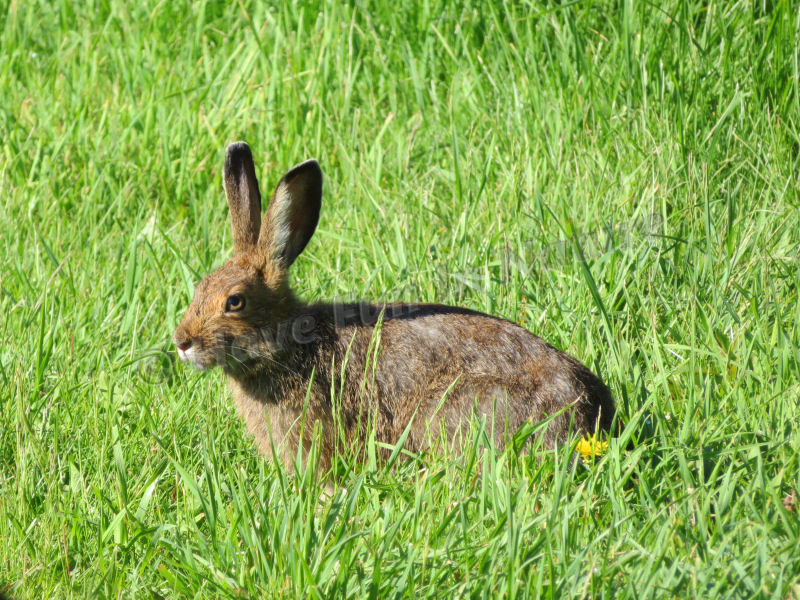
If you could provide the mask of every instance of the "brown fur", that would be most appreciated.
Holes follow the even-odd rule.
[[[500,447],[525,422],[538,422],[559,412],[548,424],[544,442],[565,441],[571,431],[584,433],[610,429],[615,408],[607,387],[586,366],[513,323],[466,309],[433,304],[306,304],[295,298],[287,284],[287,269],[306,245],[318,222],[323,177],[315,160],[293,167],[280,182],[261,224],[260,196],[248,145],[238,142],[227,149],[224,181],[233,223],[235,254],[227,263],[203,279],[185,316],[173,336],[183,355],[201,369],[219,365],[226,373],[238,410],[262,451],[270,454],[273,443],[289,467],[301,437],[308,450],[315,422],[321,427],[321,462],[326,469],[340,440],[362,451],[368,428],[373,427],[378,441],[394,445],[413,418],[405,448],[414,451],[426,448],[442,429],[454,444],[460,439],[463,427],[475,416],[486,416],[493,427],[495,442]],[[237,293],[247,301],[241,311],[226,312],[226,300]]]

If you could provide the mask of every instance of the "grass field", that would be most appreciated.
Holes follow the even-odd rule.
[[[0,412],[0,595],[16,598],[94,598],[389,597],[800,598],[800,322],[798,248],[800,237],[800,9],[796,2],[517,2],[290,3],[154,2],[0,0]],[[230,256],[232,240],[220,177],[226,144],[239,138],[251,143],[265,193],[289,166],[314,155],[327,177],[320,228],[293,270],[293,284],[302,297],[398,299],[453,303],[510,318],[582,360],[609,383],[627,429],[600,460],[574,466],[569,446],[529,457],[472,448],[465,457],[429,456],[388,467],[341,464],[342,479],[333,498],[320,497],[325,480],[312,469],[293,479],[259,455],[236,415],[221,371],[198,374],[178,362],[168,340],[201,276]]]

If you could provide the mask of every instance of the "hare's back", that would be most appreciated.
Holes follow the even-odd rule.
[[[489,373],[510,372],[532,362],[550,370],[550,366],[567,356],[527,330],[506,320],[463,308],[435,304],[415,305],[402,304],[386,306],[381,332],[381,346],[387,357],[392,355],[398,362],[398,366],[405,363],[410,367],[435,367],[447,365],[462,372]]]
[[[506,320],[462,308],[440,305],[415,305],[397,304],[384,307],[380,334],[380,349],[374,377],[386,410],[396,417],[398,427],[404,426],[412,411],[431,412],[438,410],[448,429],[458,424],[462,416],[476,406],[480,414],[502,409],[513,429],[526,420],[540,420],[573,404],[577,410],[572,414],[565,413],[560,421],[572,420],[575,427],[586,430],[594,429],[598,414],[601,418],[600,428],[609,428],[613,414],[613,404],[607,388],[592,372],[576,359],[557,349],[525,329]],[[372,327],[362,327],[356,334],[359,346],[367,346],[373,334]],[[558,437],[567,430],[567,423],[559,423]],[[444,406],[439,405],[444,395],[446,399]]]

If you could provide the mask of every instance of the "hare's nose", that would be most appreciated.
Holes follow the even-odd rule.
[[[192,344],[191,340],[187,340],[179,343],[176,343],[177,348],[181,351],[185,351],[184,352],[190,348]]]

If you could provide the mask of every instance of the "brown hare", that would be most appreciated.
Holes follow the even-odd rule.
[[[232,220],[234,256],[199,283],[189,309],[172,336],[180,357],[200,370],[220,365],[226,374],[239,412],[263,452],[271,454],[273,446],[290,469],[300,441],[309,449],[315,424],[320,431],[320,466],[327,469],[337,445],[342,441],[359,451],[364,449],[370,423],[377,441],[394,446],[411,422],[404,448],[414,452],[427,448],[444,430],[453,444],[473,417],[492,419],[495,442],[501,448],[525,422],[536,423],[550,417],[543,439],[549,445],[566,441],[571,432],[585,434],[610,429],[615,408],[607,386],[582,363],[511,322],[471,310],[435,304],[304,303],[291,292],[287,272],[315,232],[320,212],[323,182],[320,166],[312,159],[291,168],[279,182],[262,220],[260,192],[249,145],[238,141],[227,148],[224,170],[224,184]]]

